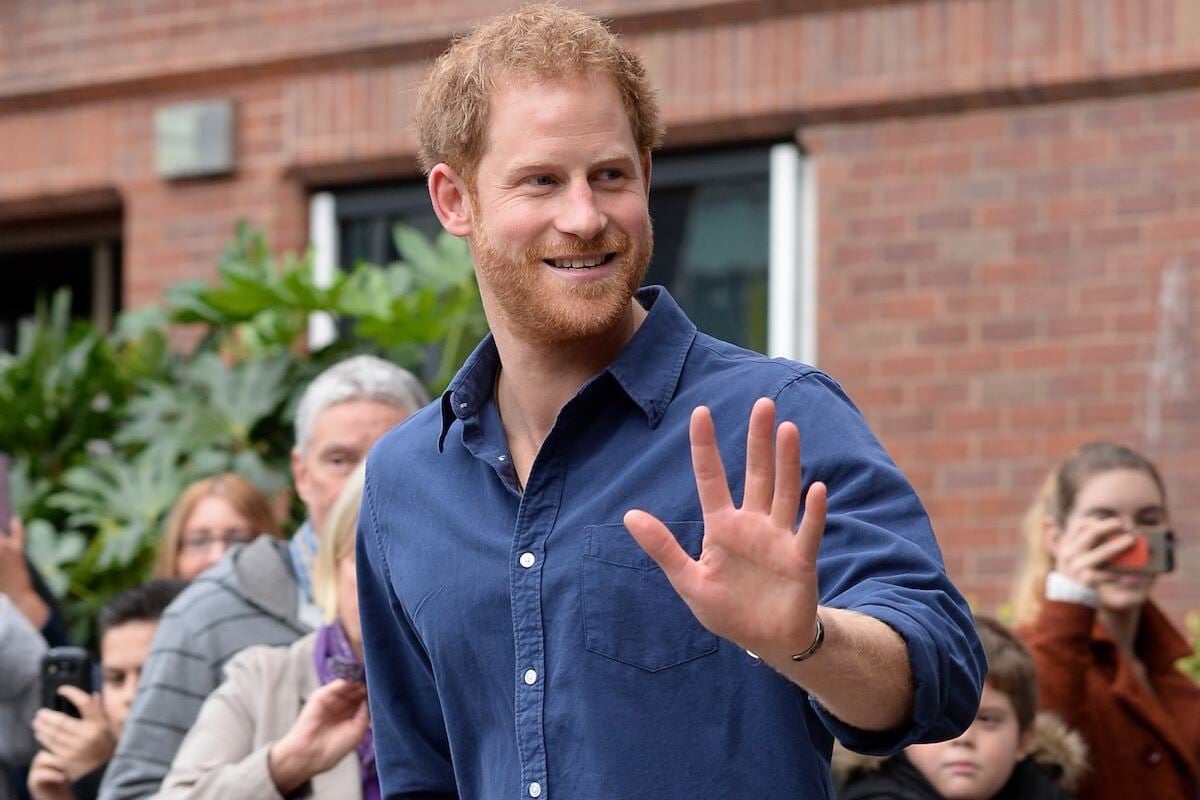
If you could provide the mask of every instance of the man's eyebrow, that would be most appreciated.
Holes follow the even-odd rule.
[[[505,171],[509,174],[540,172],[554,173],[560,169],[552,162],[536,159],[530,159],[511,163]],[[614,153],[603,155],[593,160],[589,166],[589,170],[592,170],[615,164],[630,165],[636,165],[638,160],[627,153]]]

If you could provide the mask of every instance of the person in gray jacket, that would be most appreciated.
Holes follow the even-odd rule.
[[[242,650],[253,645],[287,646],[319,625],[322,617],[311,596],[310,571],[317,547],[317,532],[324,529],[326,516],[345,482],[379,437],[428,402],[427,392],[413,374],[374,356],[355,356],[326,369],[307,387],[297,410],[292,468],[296,491],[305,505],[309,519],[288,543],[266,535],[233,549],[222,561],[196,579],[165,612],[141,677],[139,690],[101,789],[99,800],[132,800],[155,794],[207,696],[221,683],[226,662]]]
[[[39,686],[41,659],[46,650],[46,643],[40,634],[4,593],[0,593],[0,677],[0,745],[0,800],[10,800],[18,795],[5,774],[10,769],[27,765],[38,748],[30,724],[39,704]]]

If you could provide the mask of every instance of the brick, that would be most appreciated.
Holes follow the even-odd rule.
[[[983,322],[980,328],[980,335],[983,342],[1011,342],[1024,340],[1034,337],[1038,332],[1038,319],[1031,317],[1016,317]]]
[[[943,430],[950,432],[983,432],[992,431],[997,427],[1000,417],[999,412],[994,409],[951,409],[940,415],[939,420],[939,427]]]
[[[918,345],[933,346],[960,345],[968,341],[969,335],[969,328],[965,322],[929,324],[917,329],[915,338]]]
[[[957,405],[965,403],[969,399],[970,391],[968,385],[962,381],[954,383],[924,384],[916,386],[913,394],[917,403],[923,406],[932,406]]]
[[[1041,344],[1014,349],[1009,356],[1012,366],[1018,369],[1059,369],[1067,366],[1071,363],[1072,352],[1071,348],[1061,344]]]
[[[1177,151],[1177,137],[1173,131],[1160,131],[1158,132],[1140,133],[1121,137],[1117,143],[1117,154],[1121,157],[1143,157]]]
[[[1053,317],[1047,321],[1046,330],[1047,335],[1054,338],[1068,338],[1093,335],[1101,333],[1104,329],[1104,321],[1102,317],[1095,315],[1088,315],[1084,316],[1059,316]]]
[[[905,219],[901,216],[880,216],[878,217],[864,217],[850,220],[848,224],[850,234],[855,237],[873,238],[880,237],[891,237],[899,235],[905,231]]]
[[[1037,405],[1015,406],[1011,408],[1010,415],[1013,427],[1022,430],[1034,430],[1057,429],[1064,425],[1068,418],[1068,406],[1060,403],[1049,403]]]
[[[998,468],[991,464],[952,466],[943,471],[941,483],[944,489],[951,492],[965,490],[994,489],[998,484]]]
[[[987,263],[981,265],[979,269],[979,277],[985,284],[1025,283],[1036,280],[1041,276],[1042,269],[1040,262],[1030,259]]]
[[[1080,408],[1079,421],[1085,425],[1097,425],[1128,424],[1134,420],[1136,409],[1131,403],[1087,403]]]
[[[992,349],[984,350],[963,350],[951,353],[946,358],[945,362],[948,370],[955,373],[966,372],[982,372],[998,368],[1001,363],[1001,355]]]
[[[1004,228],[1027,227],[1039,222],[1039,214],[1037,208],[1029,202],[1014,202],[1012,203],[993,203],[980,206],[978,213],[978,223],[983,226],[992,226]]]
[[[963,230],[971,226],[972,218],[971,210],[960,207],[950,207],[918,215],[916,222],[917,230],[923,232],[939,232]]]
[[[1038,257],[1052,254],[1063,253],[1069,250],[1071,246],[1071,232],[1066,230],[1046,230],[1042,231],[1017,233],[1013,238],[1013,252],[1020,257]]]
[[[935,369],[936,363],[934,357],[927,355],[913,355],[909,356],[888,356],[881,359],[881,374],[886,377],[903,377],[907,378],[932,374]]]
[[[1138,243],[1141,237],[1141,229],[1135,224],[1127,224],[1123,225],[1111,225],[1086,228],[1082,231],[1082,245],[1086,247],[1100,247],[1109,248]]]

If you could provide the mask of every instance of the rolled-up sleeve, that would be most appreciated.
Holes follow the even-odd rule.
[[[959,735],[973,721],[987,668],[969,606],[949,579],[927,515],[917,495],[841,388],[824,374],[813,372],[790,383],[777,397],[782,417],[797,421],[801,434],[805,483],[824,481],[829,493],[827,524],[818,564],[821,605],[851,610],[876,618],[893,628],[905,642],[914,685],[912,720],[903,728],[886,732],[863,731],[840,722],[817,704],[816,710],[829,730],[848,748],[868,754],[888,755],[916,742],[945,740]]]

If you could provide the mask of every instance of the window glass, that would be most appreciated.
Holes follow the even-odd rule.
[[[655,253],[645,283],[665,285],[702,331],[763,353],[767,343],[767,286],[769,243],[769,146],[757,146],[716,151],[655,155],[649,207],[655,230]],[[363,260],[383,264],[398,258],[390,231],[395,222],[405,222],[431,235],[441,230],[422,181],[387,186],[343,190],[335,193],[339,234],[340,264],[345,267]]]

